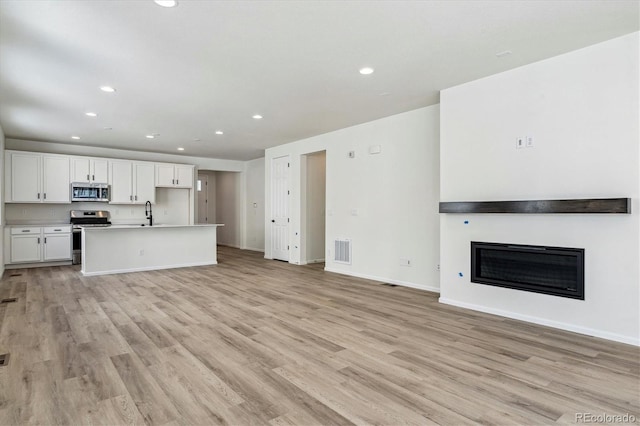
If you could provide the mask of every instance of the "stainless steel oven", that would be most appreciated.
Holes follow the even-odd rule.
[[[82,227],[101,227],[110,226],[110,214],[108,211],[92,210],[70,210],[70,222],[72,226],[72,264],[80,264],[82,257]]]

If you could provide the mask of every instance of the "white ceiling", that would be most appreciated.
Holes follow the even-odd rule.
[[[0,5],[0,123],[9,138],[179,154],[177,147],[185,147],[184,155],[244,160],[261,157],[265,148],[301,139],[439,102],[439,90],[639,30],[639,1],[628,1],[320,1],[180,1],[177,8],[160,8],[152,0],[23,1],[1,0]],[[375,73],[364,77],[357,72],[363,66],[375,67]],[[99,90],[102,85],[113,85],[118,91],[110,95]],[[497,58],[496,53],[510,50],[513,54]],[[99,114],[95,119],[83,115],[90,110]],[[251,119],[253,114],[263,114],[264,120]],[[154,139],[145,139],[145,134],[160,134]],[[78,142],[71,139],[72,134],[82,137]]]

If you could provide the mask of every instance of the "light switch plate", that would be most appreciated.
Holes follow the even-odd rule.
[[[519,149],[524,148],[525,146],[525,137],[517,137],[516,140],[516,148]]]

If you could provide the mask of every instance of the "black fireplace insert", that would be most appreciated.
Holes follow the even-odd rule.
[[[475,283],[491,285],[584,300],[584,249],[478,242],[471,241],[471,281]]]

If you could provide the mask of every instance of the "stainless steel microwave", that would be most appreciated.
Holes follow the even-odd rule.
[[[109,184],[76,182],[71,184],[71,201],[80,202],[78,201],[93,202],[110,202],[110,188]]]

